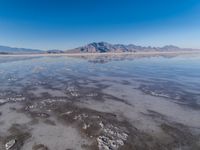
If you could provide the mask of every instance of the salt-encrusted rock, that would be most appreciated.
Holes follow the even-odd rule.
[[[9,97],[8,100],[11,101],[15,102],[24,101],[25,99],[25,97]]]
[[[84,113],[82,114],[81,114],[74,116],[74,120],[79,120],[80,121],[88,117],[88,115]]]
[[[6,150],[9,150],[15,145],[16,141],[17,140],[13,139],[9,141],[5,144],[5,146]]]
[[[85,130],[89,128],[90,126],[90,124],[88,124],[84,123],[83,126],[84,131]]]
[[[99,150],[110,150],[109,146],[110,142],[109,143],[109,138],[108,138],[104,136],[100,136],[97,138],[98,146]]]
[[[127,140],[128,136],[129,135],[124,132],[124,131],[119,128],[112,125],[104,125],[101,121],[99,124],[102,130],[102,134],[104,135],[98,137],[97,139],[97,143],[98,143],[99,150],[115,150],[119,149],[119,147],[123,146],[125,141]]]
[[[73,111],[67,111],[67,112],[60,114],[60,116],[69,115],[73,113]]]
[[[102,129],[104,127],[104,123],[103,125],[102,120],[99,124]]]
[[[4,99],[0,99],[0,105],[3,104],[5,104],[7,101]]]
[[[68,92],[71,96],[76,97],[80,96],[79,92],[78,94],[78,89],[76,87],[72,86],[68,86],[66,90],[67,90],[67,94]]]

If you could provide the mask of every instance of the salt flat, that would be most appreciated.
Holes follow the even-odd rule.
[[[180,149],[189,150],[198,150],[200,147],[200,108],[199,101],[200,95],[199,90],[200,82],[199,78],[200,74],[200,55],[188,53],[160,55],[135,54],[131,55],[111,54],[113,55],[98,54],[81,56],[61,55],[44,55],[36,56],[21,55],[18,57],[9,57],[9,61],[3,61],[6,56],[0,57],[0,135],[0,149],[5,150],[25,150],[29,149],[38,150],[55,150],[72,149],[79,150],[84,149],[89,150],[93,150],[97,149],[102,150],[130,150],[134,149],[141,150],[176,150]],[[49,56],[58,56],[56,57],[47,57]]]

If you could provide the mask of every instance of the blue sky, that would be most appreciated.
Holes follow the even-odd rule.
[[[96,41],[104,41],[112,43],[133,44],[141,45],[145,46],[149,45],[154,46],[161,46],[171,44],[184,47],[200,48],[200,0],[0,0],[0,45],[45,49],[67,49],[72,48]]]

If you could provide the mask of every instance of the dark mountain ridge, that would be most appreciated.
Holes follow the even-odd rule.
[[[155,51],[169,51],[184,50],[188,50],[190,49],[185,49],[177,47],[178,46],[169,45],[162,47],[152,47],[150,46],[146,47],[142,46],[138,46],[133,44],[126,45],[122,44],[112,44],[105,42],[94,42],[87,45],[73,49],[69,50],[67,50],[64,52],[71,53],[101,53],[124,52],[138,52]]]
[[[46,50],[48,51],[36,49],[21,48],[17,48],[5,46],[0,46],[0,54],[42,54],[49,53],[47,54],[71,53],[113,53],[132,52],[150,52],[175,51],[194,50],[196,49],[182,48],[180,48],[176,46],[171,45],[167,45],[163,47],[153,47],[149,46],[147,47],[143,46],[139,46],[132,44],[127,45],[121,44],[112,44],[105,42],[94,42],[84,46],[68,50],[56,50],[58,49],[50,50]]]

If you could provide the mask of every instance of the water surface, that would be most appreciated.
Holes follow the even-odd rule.
[[[142,57],[131,55],[126,56],[122,55],[116,56],[97,55],[84,57],[51,56],[26,57],[20,56],[15,57],[9,56],[0,57],[0,149],[5,149],[5,145],[8,141],[15,142],[14,147],[18,150],[25,150],[30,149],[37,150],[38,147],[44,148],[61,150],[66,149],[107,150],[133,150],[131,149],[146,150],[152,149],[159,150],[175,150],[179,149],[190,150],[198,150],[200,147],[200,78],[200,55],[156,56],[142,56]]]

